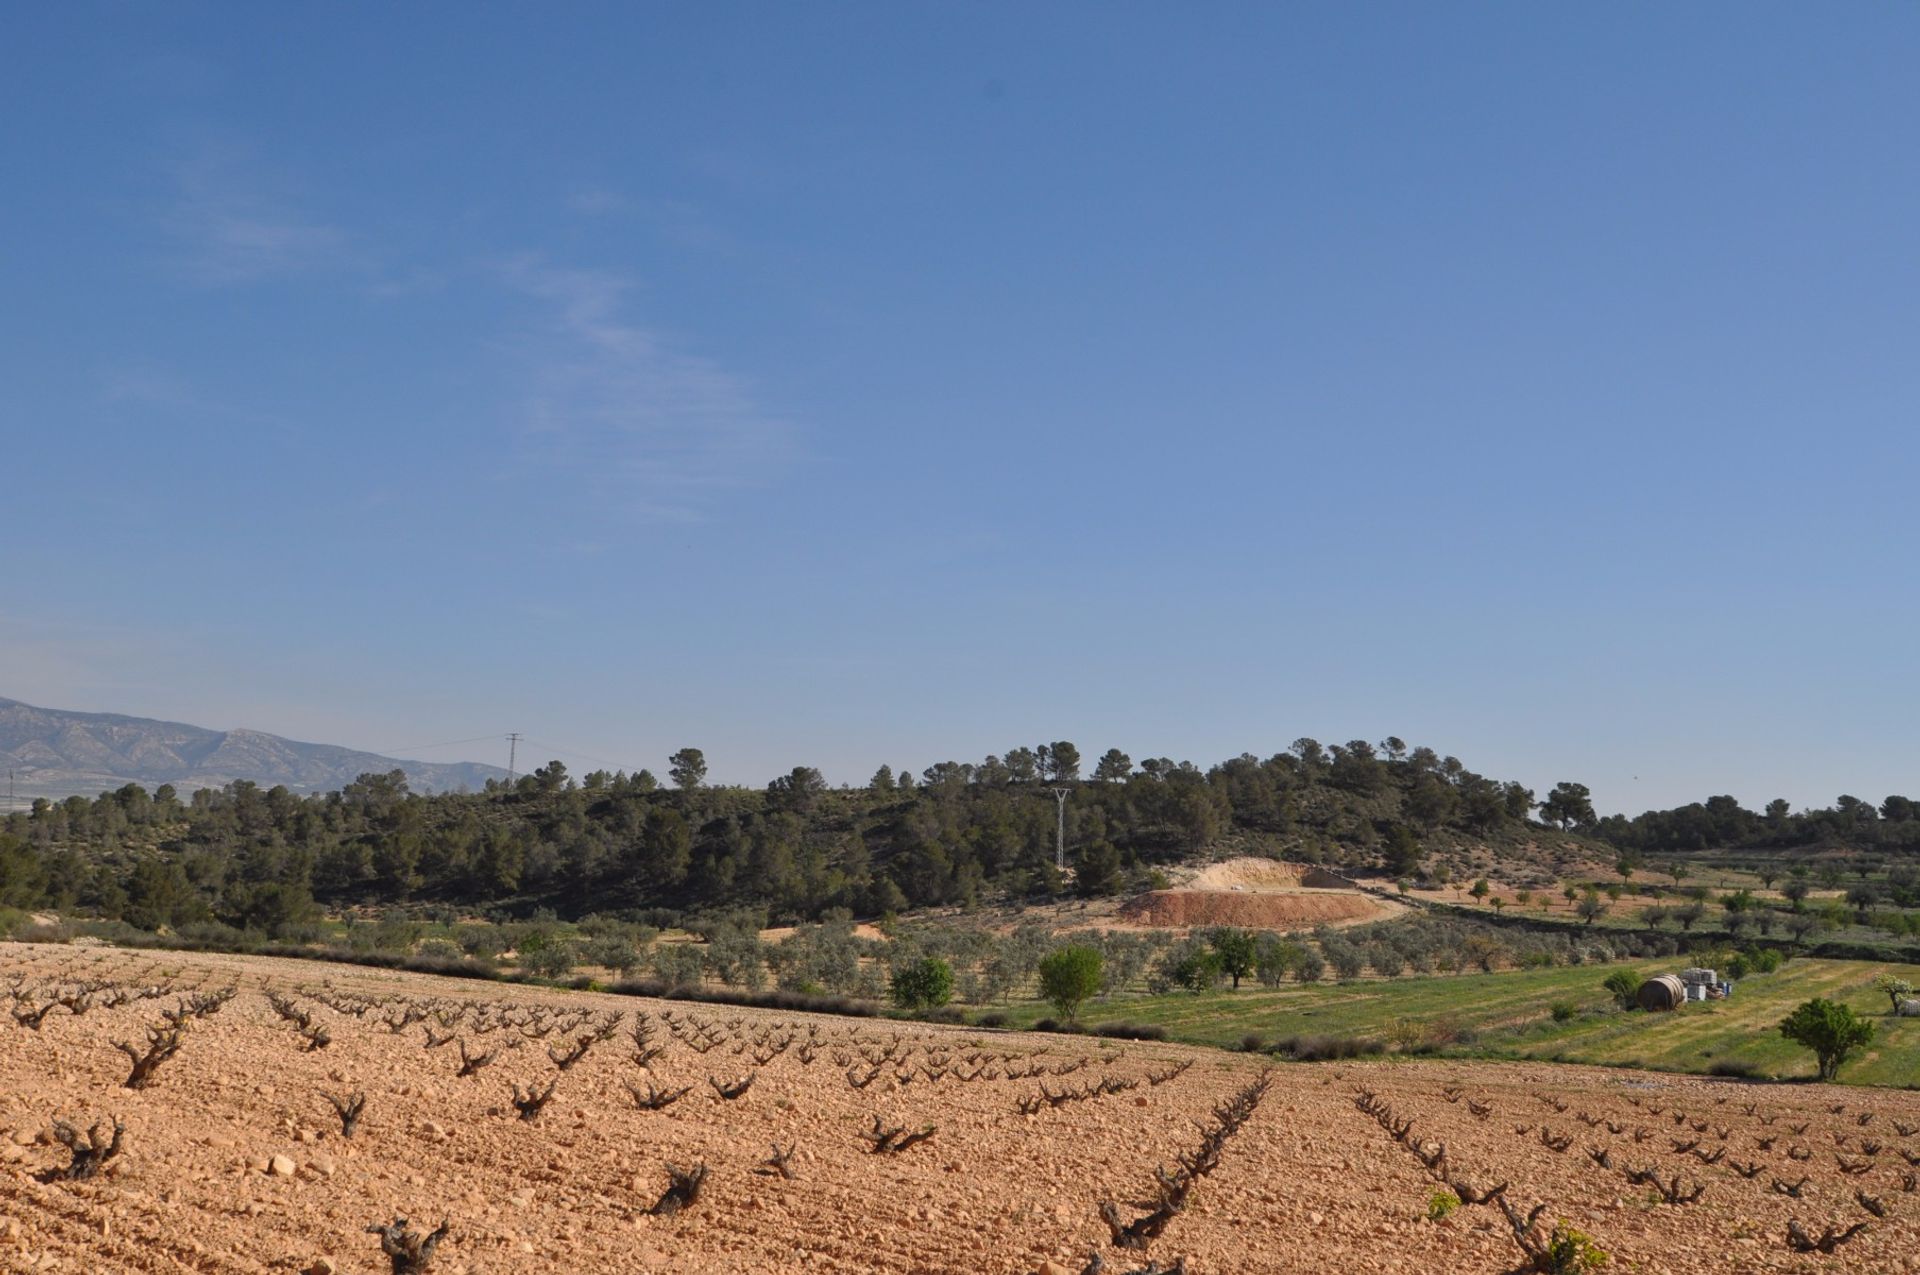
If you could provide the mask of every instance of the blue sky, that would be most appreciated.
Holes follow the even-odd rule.
[[[1,52],[0,449],[7,471],[0,695],[392,750],[519,729],[582,769],[703,746],[719,779],[757,782],[804,762],[839,782],[1054,738],[1198,760],[1393,733],[1537,787],[1583,779],[1603,809],[1633,811],[1728,791],[1752,804],[1914,791],[1914,459],[1920,318],[1920,13],[1900,6],[1134,5],[15,6]],[[418,755],[501,760],[474,745]]]

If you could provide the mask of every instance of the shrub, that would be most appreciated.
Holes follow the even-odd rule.
[[[1563,1222],[1555,1227],[1541,1257],[1539,1268],[1548,1275],[1576,1275],[1597,1270],[1607,1262],[1609,1256],[1594,1244],[1590,1237]]]
[[[1630,970],[1621,969],[1611,972],[1601,985],[1609,993],[1620,1008],[1631,1010],[1637,1005],[1636,999],[1641,980],[1637,974]]]
[[[1870,1043],[1874,1035],[1874,1024],[1857,1016],[1849,1006],[1822,998],[1816,998],[1803,1003],[1779,1024],[1779,1030],[1786,1039],[1810,1049],[1816,1054],[1819,1081],[1831,1081],[1853,1050]]]
[[[1114,1022],[1098,1025],[1093,1030],[1093,1034],[1100,1037],[1145,1041],[1164,1041],[1167,1037],[1166,1028],[1157,1024],[1137,1024],[1125,1022]]]
[[[985,1028],[996,1029],[1006,1027],[1009,1021],[1008,1016],[1004,1013],[995,1011],[979,1015],[974,1021],[976,1025]]]
[[[1274,1041],[1273,1052],[1286,1055],[1297,1061],[1342,1060],[1385,1053],[1385,1043],[1379,1039],[1322,1035],[1295,1035]]]
[[[1430,1198],[1425,1215],[1430,1222],[1441,1222],[1460,1206],[1461,1200],[1449,1190],[1436,1193]]]
[[[889,985],[889,996],[898,1007],[911,1011],[933,1009],[944,1005],[951,999],[954,980],[952,968],[944,959],[929,956],[907,963],[893,971]]]
[[[1577,1007],[1570,1002],[1561,1001],[1553,1004],[1550,1010],[1552,1020],[1557,1023],[1565,1023],[1574,1019],[1577,1014]]]
[[[1040,961],[1038,972],[1042,995],[1069,1023],[1075,1019],[1081,1004],[1101,990],[1103,959],[1098,949],[1082,945],[1073,945],[1054,950]]]
[[[1259,1052],[1263,1047],[1264,1043],[1262,1036],[1257,1033],[1248,1033],[1243,1035],[1240,1041],[1240,1048],[1242,1052],[1253,1053]]]

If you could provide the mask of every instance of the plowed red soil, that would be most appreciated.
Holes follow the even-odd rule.
[[[1097,1250],[1112,1273],[1186,1257],[1190,1272],[1506,1272],[1520,1263],[1505,1220],[1492,1206],[1463,1207],[1439,1225],[1423,1218],[1437,1184],[1354,1100],[1368,1086],[1428,1139],[1445,1139],[1455,1173],[1482,1187],[1504,1181],[1515,1204],[1590,1233],[1621,1272],[1914,1271],[1920,1196],[1905,1189],[1920,1108],[1912,1094],[1805,1086],[1775,1087],[1607,1070],[1448,1062],[1288,1065],[1187,1206],[1143,1255],[1112,1248],[1097,1204],[1150,1198],[1153,1170],[1196,1142],[1196,1122],[1258,1072],[1257,1060],[1188,1048],[680,1005],[260,959],[0,945],[0,983],[99,978],[242,989],[221,1012],[195,1024],[151,1088],[130,1092],[114,1039],[137,1040],[174,997],[49,1016],[37,1033],[0,1015],[0,1271],[201,1272],[387,1271],[369,1224],[399,1215],[451,1227],[434,1272],[1030,1272],[1050,1260],[1077,1273]],[[455,1012],[476,1001],[524,1015],[537,1007],[668,1016],[722,1041],[704,1054],[661,1030],[667,1050],[643,1073],[623,1029],[560,1077],[554,1102],[531,1124],[509,1106],[510,1086],[554,1078],[547,1045],[507,1027],[464,1038],[475,1049],[520,1041],[477,1077],[456,1080],[457,1044],[428,1050],[420,1023],[391,1035],[375,1021],[318,1005],[322,986]],[[1039,1081],[954,1077],[984,1055],[1083,1068],[1046,1082],[1055,1090],[1105,1077],[1136,1080],[1184,1059],[1195,1065],[1167,1083],[1018,1115],[1015,1099],[1038,1092]],[[67,1159],[47,1138],[54,1116],[85,1122],[116,1114],[126,1121],[127,1152],[92,1182],[39,1182],[38,1173]],[[649,1217],[671,1162],[711,1169],[699,1202],[675,1217]],[[1707,1183],[1697,1204],[1655,1204],[1619,1168],[1647,1166]],[[312,1008],[334,1043],[309,1053],[260,993],[272,985]],[[1783,1243],[1790,1217],[1819,1237],[1826,1225],[1870,1224],[1833,1257],[1793,1254]],[[899,1155],[872,1155],[861,1135],[878,1113],[891,1125],[938,1125],[935,1137]],[[320,1092],[358,1089],[369,1097],[360,1133],[346,1142]],[[896,1056],[866,1090],[854,1089],[834,1057],[888,1049]],[[623,1081],[694,1087],[662,1113],[635,1109]],[[774,1143],[796,1145],[793,1180],[754,1172]],[[796,1045],[757,1065],[753,1042],[818,1041],[811,1065]],[[707,1081],[756,1076],[745,1097],[723,1102]],[[1801,1200],[1775,1194],[1770,1182],[1805,1178]],[[1573,1136],[1564,1154],[1542,1145],[1542,1132]],[[1875,1196],[1888,1218],[1871,1218],[1854,1192]],[[1698,1139],[1712,1166],[1674,1144]]]

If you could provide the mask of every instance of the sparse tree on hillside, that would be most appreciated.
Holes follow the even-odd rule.
[[[1586,785],[1564,780],[1556,784],[1540,807],[1543,820],[1558,824],[1564,832],[1575,826],[1592,823],[1596,817],[1590,798],[1590,791]]]
[[[707,773],[707,763],[702,750],[686,746],[669,756],[669,775],[681,790],[691,790],[699,788],[703,783]]]
[[[1081,762],[1079,751],[1073,743],[1064,740],[1042,745],[1036,751],[1043,775],[1049,781],[1058,783],[1071,782],[1079,778]]]
[[[1105,783],[1117,783],[1125,780],[1132,773],[1132,761],[1127,754],[1116,748],[1110,748],[1102,756],[1096,766],[1093,777],[1097,781]]]

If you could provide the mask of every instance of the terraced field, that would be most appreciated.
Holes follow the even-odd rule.
[[[1853,1084],[1920,1087],[1920,1019],[1889,1019],[1889,1001],[1872,985],[1875,975],[1888,971],[1920,984],[1920,967],[1823,960],[1793,960],[1778,971],[1742,980],[1731,1000],[1691,1005],[1672,1015],[1615,1012],[1600,982],[1616,968],[1630,968],[1642,975],[1678,969],[1670,959],[1614,965],[1408,977],[1268,990],[1248,985],[1237,991],[1116,998],[1089,1006],[1082,1016],[1093,1023],[1110,1018],[1163,1026],[1174,1039],[1234,1047],[1249,1033],[1265,1038],[1312,1034],[1387,1038],[1403,1025],[1414,1035],[1458,1033],[1470,1051],[1491,1056],[1631,1066],[1707,1074],[1716,1067],[1745,1066],[1758,1076],[1797,1079],[1814,1075],[1812,1055],[1779,1037],[1776,1025],[1798,1004],[1817,995],[1842,1001],[1873,1017],[1878,1035],[1874,1045],[1847,1066],[1840,1079]],[[1028,1024],[1052,1011],[1029,1004],[1010,1014],[1015,1023]],[[1570,1006],[1574,1016],[1556,1022],[1554,1005]]]

